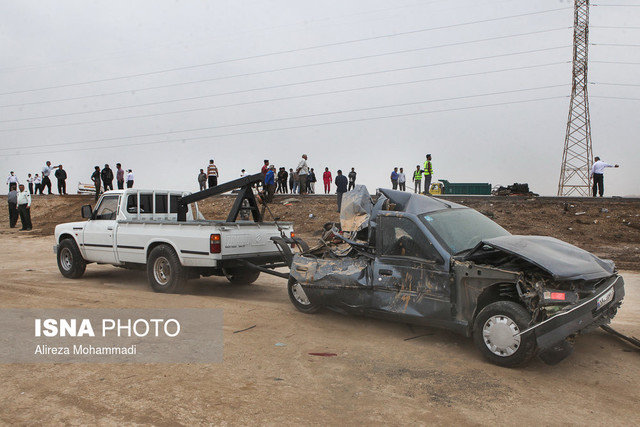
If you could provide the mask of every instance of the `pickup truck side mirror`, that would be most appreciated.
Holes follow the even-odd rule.
[[[93,215],[93,211],[91,205],[83,205],[81,208],[81,215],[83,219],[92,219]]]

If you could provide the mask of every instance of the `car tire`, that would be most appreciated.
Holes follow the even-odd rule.
[[[293,277],[290,277],[287,284],[289,298],[294,306],[300,311],[304,313],[311,314],[317,312],[320,308],[320,306],[309,299],[302,287]]]
[[[67,238],[67,239],[62,240],[58,246],[57,253],[57,261],[60,272],[64,277],[74,279],[80,278],[84,273],[86,269],[86,263],[74,239]]]
[[[223,273],[229,282],[234,285],[251,285],[257,280],[260,275],[260,271],[252,269],[249,267],[244,268],[239,268],[227,269],[223,268]]]
[[[518,337],[515,335],[527,329],[531,320],[531,314],[521,305],[512,301],[496,301],[485,306],[475,318],[473,332],[473,338],[476,346],[489,361],[497,365],[505,367],[513,367],[525,364],[535,355],[536,349],[535,335],[531,332]]]
[[[178,256],[170,246],[166,245],[159,245],[150,252],[147,262],[147,275],[149,283],[154,291],[162,293],[175,293],[179,292],[187,281],[187,270],[182,266]]]

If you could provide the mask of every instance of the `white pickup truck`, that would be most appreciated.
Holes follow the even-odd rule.
[[[54,248],[60,272],[67,278],[78,278],[82,276],[88,263],[109,264],[125,268],[142,269],[146,266],[149,283],[154,290],[160,292],[177,292],[188,279],[214,275],[226,276],[232,284],[251,284],[258,278],[260,272],[284,266],[281,251],[272,238],[290,238],[294,235],[292,223],[262,222],[260,214],[252,220],[236,221],[234,217],[219,221],[206,221],[199,211],[196,203],[186,204],[184,197],[195,199],[189,192],[129,189],[105,192],[99,200],[95,209],[88,205],[82,206],[82,215],[87,221],[61,224],[55,227],[56,244]],[[236,216],[239,211],[247,208],[248,204],[243,199],[236,202]],[[182,220],[178,214],[181,201],[183,208]],[[249,198],[255,200],[252,192]],[[246,197],[244,192],[238,197]]]

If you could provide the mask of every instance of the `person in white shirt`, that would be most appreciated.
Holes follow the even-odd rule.
[[[34,178],[33,178],[31,173],[29,173],[28,176],[27,180],[28,188],[30,194],[33,195],[34,191]]]
[[[7,179],[6,183],[11,187],[11,184],[14,184],[16,187],[19,183],[19,181],[18,179],[16,175],[15,177],[14,171],[11,171],[10,174]]]
[[[296,172],[298,173],[299,181],[300,194],[302,195],[307,193],[307,179],[309,172],[309,168],[307,162],[308,158],[306,154],[302,154],[302,159],[299,163]]]
[[[51,188],[52,186],[49,176],[51,172],[54,168],[57,168],[61,165],[52,166],[50,161],[47,161],[45,165],[42,169],[42,180],[40,188],[40,194],[43,194],[44,188],[47,187],[49,196],[52,194]]]
[[[25,187],[22,183],[19,186],[19,191],[17,197],[17,201],[18,211],[22,225],[21,231],[27,231],[32,229],[32,225],[30,213],[31,201],[31,196],[29,192],[25,191]]]
[[[41,191],[41,183],[42,181],[40,176],[38,175],[40,174],[35,174],[34,181],[34,194],[38,194],[39,191]]]
[[[126,178],[127,184],[127,188],[133,188],[134,182],[134,174],[131,169],[129,169]]]
[[[603,197],[604,191],[604,169],[608,167],[613,167],[617,168],[620,166],[618,164],[612,165],[601,161],[599,157],[594,158],[595,161],[591,169],[590,175],[593,179],[593,197],[596,197],[597,193],[601,197]]]
[[[403,173],[403,168],[400,168],[398,175],[398,183],[400,191],[406,191],[406,177],[404,171]]]

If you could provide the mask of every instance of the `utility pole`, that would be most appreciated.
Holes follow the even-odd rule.
[[[589,12],[590,0],[575,0],[574,9],[574,27],[572,85],[570,107],[568,117],[562,163],[557,196],[577,195],[582,196],[590,196],[591,180],[589,173],[593,160],[589,105],[587,87],[588,56]]]

